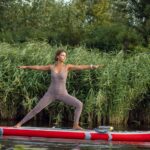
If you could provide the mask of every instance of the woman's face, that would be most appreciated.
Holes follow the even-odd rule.
[[[63,62],[65,62],[66,58],[66,53],[65,52],[61,52],[63,53],[59,53],[61,54],[57,56],[58,61]]]

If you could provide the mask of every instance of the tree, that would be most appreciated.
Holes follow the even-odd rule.
[[[146,47],[147,47],[149,43],[150,27],[150,1],[146,0],[113,0],[112,3],[112,10],[114,21],[116,21],[120,20],[120,22],[124,23],[128,26],[136,29],[137,32],[142,36],[143,40],[142,44]]]

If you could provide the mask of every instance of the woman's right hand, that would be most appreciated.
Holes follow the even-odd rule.
[[[22,69],[26,69],[28,67],[26,66],[19,66],[16,68]]]

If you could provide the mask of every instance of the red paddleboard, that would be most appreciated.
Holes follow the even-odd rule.
[[[109,131],[110,128],[105,129],[101,128],[99,128],[92,130],[78,130],[70,129],[52,128],[48,128],[30,127],[24,127],[16,128],[14,127],[0,126],[0,135],[3,136],[22,136],[35,137],[54,138],[73,139],[92,140],[98,140],[117,141],[137,141],[150,142],[150,131],[134,131],[130,132],[124,131],[120,132],[114,131]]]

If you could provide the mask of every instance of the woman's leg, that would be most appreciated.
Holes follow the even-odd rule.
[[[64,95],[62,95],[59,97],[59,101],[60,100],[67,104],[71,106],[74,106],[75,107],[74,118],[74,123],[73,128],[76,129],[83,129],[79,126],[79,122],[80,116],[82,111],[83,103],[76,98],[68,94]]]
[[[46,92],[44,96],[43,96],[35,107],[23,118],[20,122],[15,125],[15,127],[19,127],[26,122],[32,118],[43,109],[51,103],[54,99],[52,95],[48,92]]]

